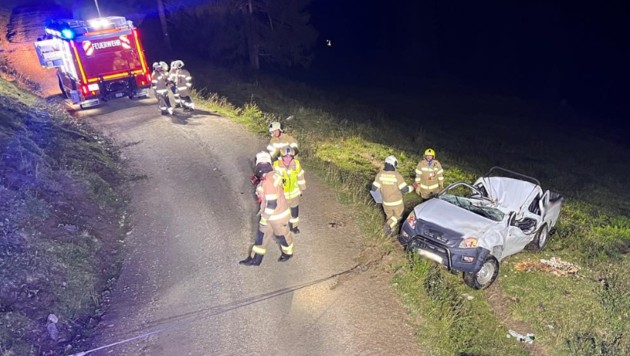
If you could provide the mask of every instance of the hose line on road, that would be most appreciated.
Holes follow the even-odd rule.
[[[334,278],[353,272],[358,269],[362,270],[368,267],[369,264],[358,264],[342,272],[339,272],[323,278],[270,292],[221,305],[202,309],[170,318],[169,320],[176,319],[182,319],[181,321],[175,322],[165,322],[163,327],[150,331],[145,332],[135,336],[85,351],[73,354],[72,356],[81,356],[112,347],[165,332],[183,328],[196,321],[198,317],[214,316],[257,303],[292,292],[318,284],[322,283]]]

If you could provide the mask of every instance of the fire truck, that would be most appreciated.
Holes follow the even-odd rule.
[[[61,19],[47,20],[45,27],[46,34],[44,38],[35,42],[35,48],[41,65],[46,68],[56,68],[59,86],[63,96],[83,108],[91,107],[111,99],[127,97],[131,98],[148,96],[150,92],[151,76],[137,29],[124,17],[113,16],[97,18],[91,20]]]

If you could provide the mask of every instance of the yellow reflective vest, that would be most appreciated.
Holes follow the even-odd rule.
[[[291,162],[288,167],[284,165],[284,163],[281,158],[275,161],[273,167],[276,172],[283,177],[283,181],[285,197],[287,199],[293,199],[299,196],[306,188],[306,182],[304,176],[304,171],[301,167],[299,160],[294,158]]]

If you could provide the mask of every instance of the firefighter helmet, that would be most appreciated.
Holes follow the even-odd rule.
[[[435,157],[435,151],[431,148],[427,148],[424,153],[424,156],[429,156],[427,155],[433,156],[434,159]]]
[[[152,66],[154,70],[160,70],[161,68],[161,66],[159,62],[154,62]]]
[[[160,64],[162,70],[164,71],[168,71],[169,67],[168,69],[168,64],[165,62],[161,61]]]
[[[255,164],[257,165],[261,163],[266,163],[271,164],[272,160],[271,161],[271,156],[268,152],[264,151],[262,151],[256,154],[256,160]]]
[[[389,164],[393,166],[393,167],[397,167],[398,162],[395,156],[391,155],[387,157],[386,156],[385,163],[388,164]]]
[[[294,157],[295,155],[295,150],[291,147],[287,146],[280,149],[280,156],[285,157],[285,156],[289,156]]]
[[[279,130],[282,132],[282,127],[280,122],[271,122],[268,127],[270,133],[274,131]]]
[[[184,62],[181,60],[176,60],[171,63],[171,69],[179,69],[184,67]]]

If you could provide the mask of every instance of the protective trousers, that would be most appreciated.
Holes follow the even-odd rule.
[[[289,221],[290,228],[292,229],[298,227],[299,223],[299,196],[296,197],[292,199],[287,199],[287,204],[288,202],[291,212],[291,217]]]
[[[280,245],[283,254],[293,256],[293,236],[289,229],[288,222],[285,218],[280,221],[271,221],[266,225],[260,224],[252,250],[252,258],[259,264],[266,253],[267,246],[271,237],[275,235],[277,241]]]
[[[170,100],[170,99],[167,92],[165,91],[162,93],[156,93],[158,99],[158,103],[159,107],[162,112],[166,111],[171,107]]]
[[[386,205],[386,203],[383,203],[383,207],[386,218],[386,225],[390,228],[390,233],[394,233],[400,220],[401,220],[404,209],[404,204],[391,205]]]

